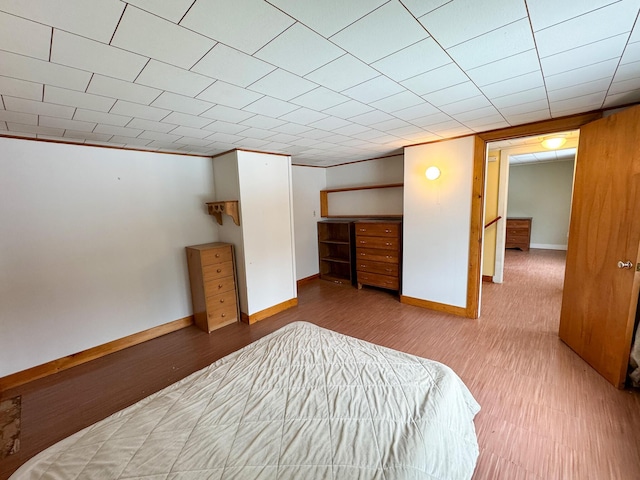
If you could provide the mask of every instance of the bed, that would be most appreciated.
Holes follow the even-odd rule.
[[[61,441],[35,456],[16,471],[10,479],[144,479],[148,480],[291,479],[471,479],[479,453],[473,420],[480,407],[458,376],[445,365],[362,341],[304,322],[292,323],[166,388]]]

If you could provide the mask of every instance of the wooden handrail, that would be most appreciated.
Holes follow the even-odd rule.
[[[503,217],[499,216],[497,217],[488,223],[484,226],[485,229],[489,227],[490,226],[495,223]]]

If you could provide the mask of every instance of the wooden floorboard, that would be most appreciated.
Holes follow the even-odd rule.
[[[640,393],[616,390],[560,341],[557,334],[562,289],[564,252],[539,250],[524,252],[508,250],[503,284],[483,284],[482,310],[480,320],[470,320],[402,304],[393,293],[365,287],[361,290],[315,279],[299,289],[298,306],[250,326],[239,322],[207,335],[194,327],[187,328],[0,394],[0,400],[22,395],[21,452],[0,461],[0,479],[4,479],[28,458],[58,440],[170,384],[290,322],[301,319],[355,337],[446,363],[460,375],[482,407],[475,422],[481,451],[474,479],[497,479],[628,480],[640,478]]]

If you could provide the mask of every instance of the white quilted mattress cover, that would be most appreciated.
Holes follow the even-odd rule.
[[[445,365],[362,341],[304,322],[294,322],[166,388],[61,441],[29,460],[10,479],[180,479],[191,480],[210,479],[471,479],[479,452],[473,420],[480,407],[458,376]]]

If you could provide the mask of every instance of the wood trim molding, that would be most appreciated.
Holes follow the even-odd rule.
[[[124,349],[184,328],[190,326],[195,322],[193,316],[189,316],[171,322],[148,329],[80,352],[73,354],[0,378],[0,391],[4,391],[43,377],[48,376],[66,370],[70,368]]]
[[[265,319],[283,311],[298,305],[298,298],[293,298],[286,301],[263,310],[250,315],[248,315],[241,311],[241,318],[244,323],[253,324],[257,322]]]
[[[489,275],[482,275],[482,281],[485,282],[490,283],[494,283],[493,280],[493,276]]]
[[[404,304],[410,305],[435,311],[451,314],[462,317],[467,317],[467,309],[459,307],[440,303],[416,298],[403,295],[400,295],[400,302]]]
[[[298,288],[311,282],[314,280],[319,279],[320,276],[319,273],[297,280],[297,288]]]

